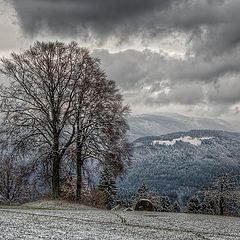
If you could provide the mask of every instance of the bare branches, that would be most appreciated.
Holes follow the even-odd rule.
[[[59,42],[51,42],[47,43],[41,42],[36,42],[30,49],[20,54],[13,53],[10,59],[3,58],[1,72],[11,80],[10,87],[1,87],[1,112],[5,114],[4,123],[5,127],[11,129],[11,137],[18,138],[18,142],[23,142],[29,139],[39,144],[45,144],[50,153],[53,163],[56,168],[53,172],[53,179],[56,172],[56,174],[53,186],[56,197],[59,196],[59,164],[67,149],[73,143],[75,136],[75,128],[76,118],[73,117],[76,110],[76,86],[82,76],[82,68],[84,68],[84,58],[89,57],[86,49],[79,48],[77,44],[73,42],[67,45]]]
[[[116,87],[114,82],[107,79],[105,72],[101,70],[99,59],[91,57],[87,49],[78,47],[77,43],[73,42],[69,44],[65,44],[60,42],[37,42],[27,50],[20,54],[12,53],[10,60],[5,58],[1,59],[2,63],[1,73],[10,79],[10,87],[1,87],[0,91],[1,111],[4,115],[4,125],[8,132],[16,144],[20,144],[25,147],[27,142],[31,141],[31,146],[40,146],[47,151],[52,163],[52,179],[53,197],[59,197],[59,185],[60,163],[70,146],[76,142],[76,157],[82,161],[89,158],[98,160],[106,164],[110,164],[111,160],[107,160],[111,154],[112,164],[118,161],[123,164],[123,160],[131,151],[126,151],[124,155],[120,153],[127,145],[122,142],[126,142],[125,135],[128,128],[126,117],[129,111],[128,107],[122,105],[122,97]]]

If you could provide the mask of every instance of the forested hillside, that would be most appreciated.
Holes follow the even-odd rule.
[[[188,132],[181,132],[169,134],[161,136],[140,138],[134,141],[134,158],[133,163],[129,171],[126,175],[119,183],[120,189],[128,189],[129,193],[135,192],[142,183],[156,190],[161,194],[166,194],[178,199],[179,202],[184,201],[188,196],[210,184],[213,178],[221,175],[227,172],[233,174],[240,172],[240,134],[225,131],[203,130],[193,130]]]

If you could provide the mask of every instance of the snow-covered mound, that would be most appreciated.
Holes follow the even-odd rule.
[[[134,157],[133,162],[129,171],[124,178],[120,181],[119,185],[121,189],[134,193],[143,182],[150,187],[163,194],[169,194],[180,201],[194,192],[209,184],[213,178],[226,172],[236,173],[239,174],[240,170],[240,133],[236,133],[216,130],[194,130],[187,132],[181,132],[158,136],[143,137],[134,141]]]
[[[154,136],[161,135],[174,132],[194,130],[194,129],[201,130],[215,130],[234,131],[238,130],[225,121],[219,119],[197,118],[189,117],[178,114],[172,113],[163,113],[159,114],[152,114],[134,115],[129,117],[129,121],[130,129],[129,136],[132,141],[140,137],[149,136]]]

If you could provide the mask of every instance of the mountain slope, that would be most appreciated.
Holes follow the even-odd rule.
[[[153,136],[182,131],[187,131],[195,129],[204,130],[208,129],[209,130],[217,130],[232,131],[236,131],[235,128],[225,121],[217,119],[199,118],[188,117],[183,115],[172,113],[163,113],[159,114],[152,114],[134,115],[129,117],[129,121],[130,129],[129,135],[131,140],[134,140],[140,137],[149,136]]]
[[[180,201],[184,201],[184,197],[191,195],[194,192],[209,184],[213,178],[226,172],[240,173],[240,134],[230,132],[214,130],[193,130],[188,132],[178,132],[156,137],[143,137],[134,141],[134,158],[133,163],[129,171],[124,178],[120,181],[119,186],[122,189],[128,189],[129,192],[135,192],[143,182],[156,190],[162,194],[169,194]]]

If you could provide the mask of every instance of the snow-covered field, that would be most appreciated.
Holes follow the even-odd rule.
[[[240,240],[240,218],[189,214],[179,213],[132,212],[114,211],[105,211],[96,209],[92,209],[84,207],[51,207],[43,208],[29,205],[24,207],[0,207],[0,239],[58,239],[111,239],[115,240],[120,239],[134,239],[138,240],[145,239],[164,239],[169,240],[174,239],[178,240],[183,239],[209,239],[214,240],[233,239]]]

